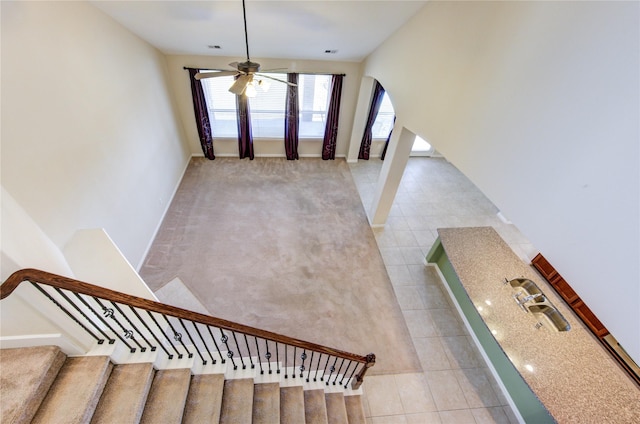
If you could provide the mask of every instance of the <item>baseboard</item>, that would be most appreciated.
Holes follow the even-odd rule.
[[[499,212],[498,210],[497,215],[497,216],[503,223],[508,224],[512,224],[512,222],[505,217],[500,210]]]
[[[189,159],[186,163],[184,167],[180,177],[174,187],[173,191],[168,200],[166,204],[163,212],[156,226],[144,252],[135,268],[138,274],[147,257],[161,226],[164,221],[175,196],[187,170],[192,158],[195,157],[204,157],[204,154],[192,154]]]
[[[53,334],[39,334],[19,336],[6,336],[0,337],[0,345],[2,349],[42,346],[52,345],[57,346],[67,355],[71,356],[78,355],[82,355],[87,352],[79,346],[72,342],[61,334],[55,333]]]
[[[254,157],[257,158],[284,158],[287,156],[283,154],[255,154]],[[216,155],[216,157],[223,158],[238,158],[238,153],[221,153]],[[299,154],[299,158],[320,158],[323,156],[319,153],[311,153],[307,154]],[[346,155],[342,154],[337,154],[335,158],[346,158]],[[192,157],[205,157],[201,154],[193,154]]]

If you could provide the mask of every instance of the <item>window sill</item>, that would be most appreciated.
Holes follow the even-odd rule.
[[[254,137],[253,140],[255,142],[283,142],[283,138],[258,138]],[[214,135],[213,140],[215,142],[237,142],[238,139],[235,137],[215,137]],[[299,142],[322,142],[324,138],[299,138]]]

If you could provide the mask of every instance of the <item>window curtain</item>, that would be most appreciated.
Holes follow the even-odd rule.
[[[333,75],[331,83],[330,98],[329,108],[328,108],[323,142],[322,159],[325,160],[335,160],[335,155],[338,126],[342,84],[344,75]]]
[[[393,132],[393,128],[395,127],[396,116],[394,114],[393,125],[393,126],[386,140],[385,145],[383,149],[382,153],[380,157],[381,160],[384,160],[386,155],[387,150],[391,136]]]
[[[376,80],[373,92],[368,116],[361,143],[358,159],[363,159],[368,160],[369,158],[371,145],[373,136],[372,135],[372,128],[375,122],[385,91],[381,84]]]
[[[295,86],[288,85],[285,109],[284,134],[284,142],[287,160],[295,160],[299,159],[298,150],[298,136],[299,118],[298,95],[298,73],[287,73],[287,81],[297,85]]]
[[[212,160],[215,159],[211,127],[208,112],[206,101],[201,81],[195,79],[195,75],[198,73],[198,69],[188,68],[190,79],[196,124],[202,149],[205,157]]]
[[[250,120],[250,113],[248,99],[246,95],[243,94],[236,97],[238,117],[238,132],[239,158],[242,159],[248,157],[252,160],[254,159],[253,141],[252,136]]]

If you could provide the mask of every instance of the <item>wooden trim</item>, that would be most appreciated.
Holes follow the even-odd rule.
[[[531,263],[572,309],[595,335],[599,338],[606,336],[609,332],[596,316],[567,282],[547,260],[539,252],[533,259]]]
[[[290,345],[366,364],[368,361],[367,357],[335,349],[268,331],[255,328],[230,321],[206,315],[165,304],[134,296],[115,291],[70,278],[35,269],[23,269],[13,273],[0,287],[0,300],[9,296],[22,282],[27,281],[73,291],[82,294],[93,296],[131,306],[188,320],[195,322],[265,339],[276,342]]]
[[[532,265],[540,272],[545,279],[550,282],[555,279],[559,278],[559,275],[553,266],[539,253],[532,259]]]
[[[558,274],[557,274],[555,278],[549,282],[552,286],[570,306],[571,305],[580,300],[580,298],[577,294],[567,282]]]
[[[576,313],[597,337],[601,338],[609,334],[608,330],[606,328],[600,321],[597,317],[583,301],[579,297],[576,301],[571,304],[571,306]]]

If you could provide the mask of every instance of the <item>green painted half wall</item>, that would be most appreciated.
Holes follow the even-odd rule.
[[[445,278],[446,282],[485,352],[490,359],[501,380],[526,423],[544,424],[556,422],[522,378],[490,332],[483,320],[473,305],[448,258],[439,238],[438,237],[427,256],[427,261],[437,265]]]

